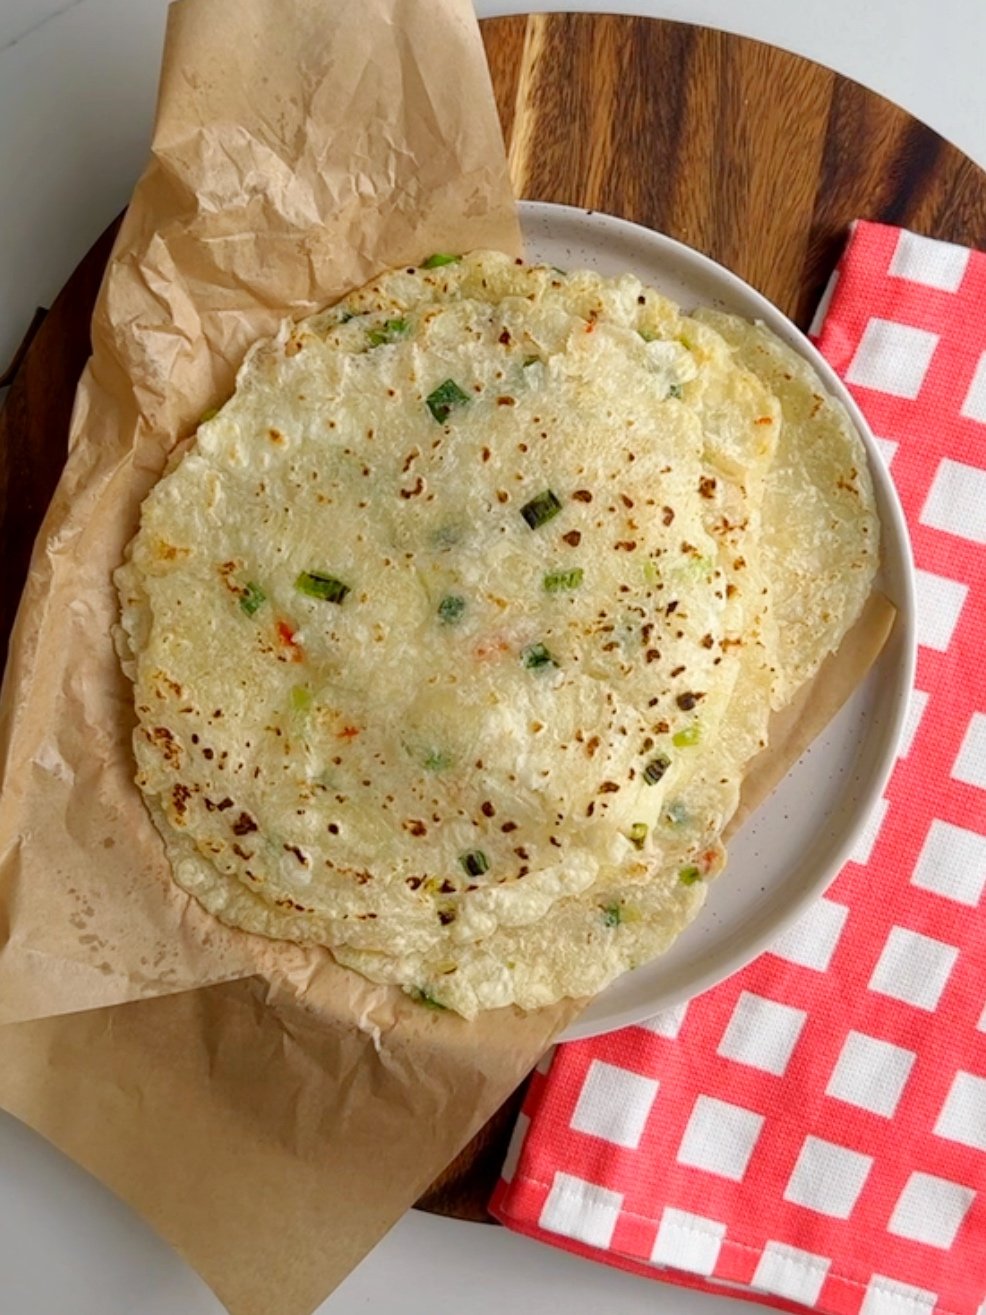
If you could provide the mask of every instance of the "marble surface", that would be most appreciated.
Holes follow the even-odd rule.
[[[12,353],[36,305],[48,303],[87,248],[123,205],[145,159],[167,0],[0,0],[0,363]],[[222,1315],[221,1307],[192,1272],[110,1193],[9,1117],[0,1115],[0,1310],[5,1315]],[[986,47],[986,4],[971,0],[735,0],[568,0],[529,7],[636,12],[725,28],[803,53],[858,80],[905,106],[986,166],[986,80],[982,75],[982,52]],[[444,1315],[467,1310],[473,1315],[527,1315],[721,1315],[769,1308],[649,1283],[488,1228],[409,1213],[322,1308],[331,1315]],[[513,12],[520,4],[493,0],[477,5],[482,16]]]

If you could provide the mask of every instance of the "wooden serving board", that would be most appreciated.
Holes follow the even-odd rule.
[[[706,253],[755,286],[802,327],[807,326],[853,219],[864,216],[972,246],[986,247],[986,173],[939,136],[882,97],[805,59],[756,42],[701,28],[643,18],[601,15],[544,14],[487,20],[482,27],[517,196],[607,211],[668,234]],[[74,390],[89,350],[89,318],[115,231],[115,224],[90,251],[45,316],[37,316],[17,364],[0,421],[0,543],[5,569],[0,601],[0,644],[4,653],[32,544],[62,466]],[[519,1101],[518,1092],[418,1202],[425,1209],[466,1219],[488,1219],[485,1207],[496,1178]]]

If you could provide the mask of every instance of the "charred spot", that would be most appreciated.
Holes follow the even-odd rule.
[[[243,836],[259,830],[258,825],[254,819],[245,811],[241,811],[236,820],[231,824],[234,835]]]
[[[670,526],[674,520],[675,514],[673,509],[669,506],[664,506],[662,509],[662,522],[664,526]]]
[[[578,547],[581,542],[581,532],[577,530],[572,530],[561,536],[564,542],[573,547]]]
[[[684,711],[690,711],[694,709],[699,701],[704,697],[704,693],[700,692],[685,692],[677,696],[676,701],[678,708]]]
[[[309,859],[298,846],[286,843],[282,846],[286,851],[292,853],[300,864],[305,867],[309,866]]]
[[[173,787],[172,794],[172,801],[175,812],[180,817],[184,817],[187,811],[187,802],[191,794],[190,788],[182,783],[178,783]]]
[[[485,817],[492,818],[495,814],[495,808],[491,801],[486,800],[481,805],[481,811]]]
[[[423,820],[417,819],[406,819],[402,824],[403,828],[413,836],[419,837],[427,835],[427,827]]]
[[[705,499],[713,499],[717,485],[716,478],[705,476],[700,478],[698,488],[700,496]]]
[[[504,822],[500,828],[503,833],[511,833],[517,829],[517,824],[512,821]]]
[[[614,793],[619,791],[620,787],[617,783],[609,780],[601,782],[597,792],[601,794],[608,793]]]
[[[573,500],[579,501],[587,504],[592,502],[593,498],[591,491],[584,489],[580,489],[575,491],[572,495]]]

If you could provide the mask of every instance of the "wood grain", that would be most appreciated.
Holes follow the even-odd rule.
[[[808,323],[852,220],[863,216],[972,246],[986,247],[986,174],[935,133],[886,100],[818,65],[768,46],[710,30],[642,18],[594,15],[543,14],[490,20],[481,25],[517,195],[607,211],[669,234],[705,252],[750,282],[804,327]],[[75,386],[88,353],[91,311],[116,226],[95,244],[41,323],[21,362],[0,415],[0,540],[6,568],[0,602],[0,639],[4,652],[34,538],[62,465]],[[488,1219],[485,1209],[519,1105],[517,1092],[421,1199],[421,1208],[468,1219]]]

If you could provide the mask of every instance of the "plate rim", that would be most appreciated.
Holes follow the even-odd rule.
[[[895,629],[900,627],[897,677],[902,691],[893,709],[882,756],[861,789],[851,822],[814,877],[791,904],[731,952],[721,956],[716,967],[696,972],[692,983],[666,993],[654,1008],[628,1006],[617,1019],[592,1019],[593,1006],[605,999],[608,987],[591,999],[584,1012],[559,1034],[555,1042],[585,1040],[643,1022],[659,1013],[685,1004],[736,974],[758,957],[798,922],[812,902],[824,894],[849,858],[859,836],[882,795],[896,762],[914,685],[917,656],[914,561],[909,532],[897,491],[867,420],[843,381],[800,328],[751,284],[703,252],[652,228],[604,211],[543,201],[519,200],[518,211],[523,237],[528,240],[536,223],[553,220],[578,226],[595,221],[614,226],[626,235],[663,250],[681,263],[702,266],[705,273],[756,306],[760,318],[810,362],[831,394],[843,403],[864,443],[874,484],[882,495],[881,528],[884,543],[891,532],[902,566]]]

